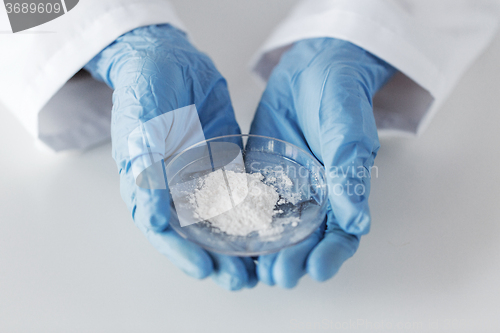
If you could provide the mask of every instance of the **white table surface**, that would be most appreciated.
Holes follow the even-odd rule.
[[[109,143],[85,152],[54,155],[36,150],[32,140],[15,118],[1,107],[0,115],[0,332],[248,332],[329,331],[383,332],[390,331],[421,332],[500,332],[500,326],[500,150],[500,36],[467,73],[421,138],[384,140],[377,161],[380,176],[373,181],[371,201],[373,221],[371,234],[363,238],[357,254],[346,263],[336,277],[322,284],[304,276],[297,288],[288,291],[259,284],[255,289],[232,292],[223,291],[209,279],[200,281],[187,277],[153,249],[135,226],[119,194],[119,182]],[[245,68],[253,52],[295,1],[189,1],[175,0],[175,4],[201,49],[209,53],[228,80],[238,118],[245,132],[248,128],[261,91]]]

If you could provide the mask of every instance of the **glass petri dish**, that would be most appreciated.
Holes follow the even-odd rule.
[[[288,142],[269,137],[254,135],[229,135],[209,139],[196,144],[183,151],[168,162],[165,169],[171,195],[170,204],[170,225],[178,234],[208,250],[223,254],[237,256],[256,256],[275,252],[298,243],[305,239],[315,231],[325,219],[328,196],[328,191],[324,168],[311,154]],[[273,216],[270,232],[254,232],[244,236],[230,235],[213,226],[209,221],[193,215],[192,194],[200,184],[200,179],[217,170],[245,173],[262,173],[264,183],[273,184],[280,197],[274,209],[280,212]],[[288,179],[285,186],[275,179],[284,179]],[[240,202],[232,202],[234,206]]]

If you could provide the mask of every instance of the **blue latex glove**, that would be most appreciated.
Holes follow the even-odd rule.
[[[245,287],[253,287],[257,282],[254,261],[250,258],[231,257],[209,252],[182,238],[169,225],[169,190],[148,190],[137,186],[132,171],[127,141],[130,134],[138,125],[170,111],[190,105],[195,104],[205,137],[209,138],[224,135],[240,133],[233,111],[225,80],[208,57],[193,47],[184,33],[168,25],[160,25],[139,28],[123,35],[94,58],[84,67],[97,79],[105,82],[114,90],[113,99],[112,124],[112,152],[120,173],[121,194],[133,216],[135,223],[157,250],[168,257],[172,262],[189,275],[196,278],[212,277],[216,283],[229,290],[236,290]],[[178,137],[179,142],[186,138]]]
[[[380,145],[373,113],[372,98],[375,93],[396,71],[393,67],[362,49],[348,42],[331,38],[300,40],[284,54],[271,75],[252,124],[251,133],[275,137],[292,143],[311,153],[325,166],[329,192],[329,204],[325,224],[310,237],[301,243],[274,254],[259,257],[257,271],[259,279],[270,286],[276,284],[285,288],[294,287],[306,272],[315,280],[322,281],[329,279],[338,271],[343,262],[352,256],[358,248],[360,236],[368,233],[370,225],[370,213],[368,203],[370,188],[370,179],[368,174]],[[341,170],[349,171],[345,178]],[[351,171],[353,167],[355,171],[354,178]]]

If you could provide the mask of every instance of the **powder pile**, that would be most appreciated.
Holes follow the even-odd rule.
[[[272,224],[273,216],[283,212],[275,208],[276,204],[283,201],[274,187],[263,182],[264,176],[259,173],[248,174],[229,171],[217,170],[199,180],[197,188],[190,196],[189,200],[193,208],[196,217],[209,221],[212,226],[229,235],[245,236],[255,231],[262,235],[269,234],[273,229]]]

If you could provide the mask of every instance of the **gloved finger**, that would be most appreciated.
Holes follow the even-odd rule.
[[[291,288],[295,287],[302,276],[306,274],[306,261],[308,256],[311,251],[318,243],[320,239],[319,232],[315,232],[315,233],[302,242],[298,244],[280,251],[274,263],[272,270],[274,280],[277,285],[283,288]]]
[[[160,232],[166,229],[169,223],[170,211],[170,194],[168,189],[146,189],[136,186],[135,197],[135,207],[132,211],[132,216],[136,222],[136,224],[140,223],[148,230],[155,232]]]
[[[171,228],[167,228],[164,232],[156,232],[149,230],[145,231],[146,236],[155,249],[164,255],[175,265],[188,275],[198,279],[202,279],[212,274],[214,267],[211,257],[207,252],[197,245],[181,237]]]
[[[328,188],[329,192],[329,203],[331,207],[329,214],[330,216],[327,222],[328,228],[334,228],[339,226],[345,231],[350,234],[354,234],[359,236],[368,233],[370,228],[371,216],[368,201],[368,197],[370,193],[370,176],[368,175],[359,178],[347,176],[330,177],[327,175]],[[365,169],[362,165],[360,169]]]
[[[256,265],[254,261],[251,257],[241,257],[241,259],[244,264],[245,265],[248,276],[248,282],[246,286],[246,288],[250,289],[256,286],[258,282],[257,274],[256,269]]]
[[[273,266],[276,259],[279,253],[273,253],[271,254],[259,256],[258,260],[257,269],[257,274],[259,281],[260,281],[270,286],[274,286],[275,282],[273,276]]]
[[[214,268],[211,276],[214,282],[226,290],[234,291],[239,290],[248,285],[249,281],[249,275],[245,264],[242,259],[242,258],[224,255],[212,252],[209,253],[213,261],[213,266]]]
[[[146,236],[155,249],[167,257],[173,263],[188,275],[195,278],[201,279],[210,275],[213,270],[213,263],[208,253],[197,245],[186,240],[181,237],[172,229],[168,227],[170,215],[170,195],[168,189],[160,190],[153,190],[141,188],[136,186],[135,196],[133,200],[135,203],[132,213],[134,221],[137,226]]]
[[[307,272],[315,281],[324,281],[331,278],[337,273],[343,262],[350,258],[356,251],[359,245],[359,237],[345,233],[340,227],[333,230],[329,230],[319,244],[312,250],[307,260],[307,264],[306,266]]]

